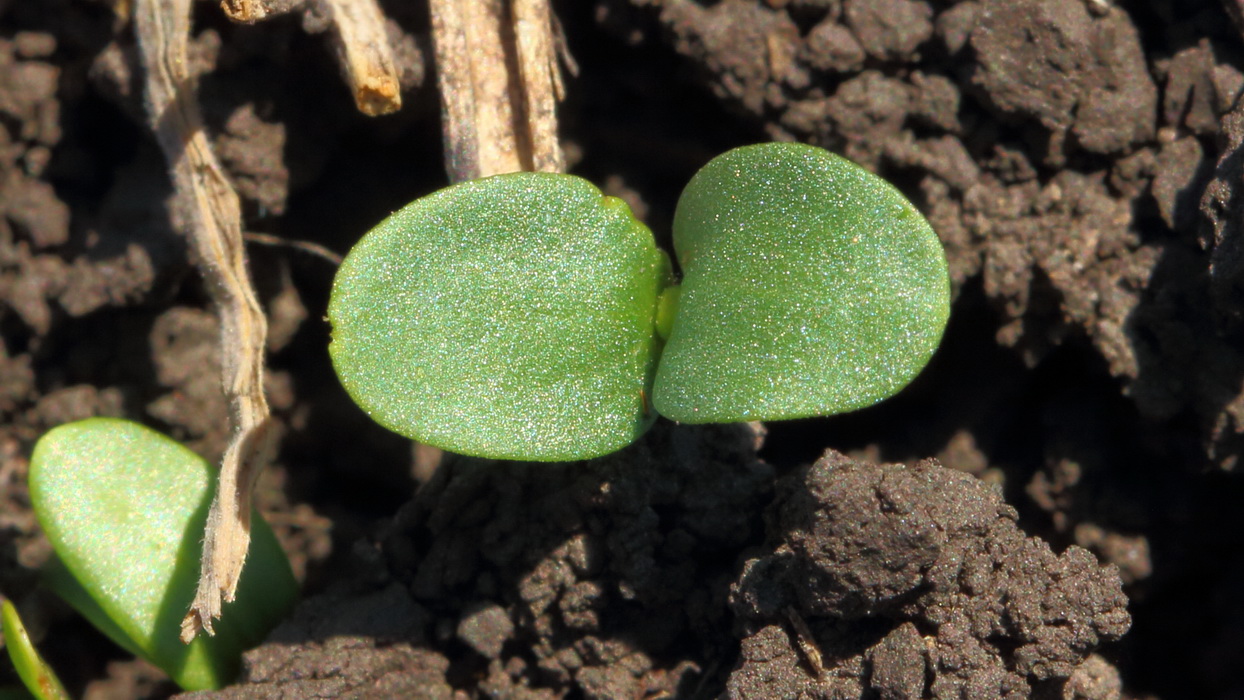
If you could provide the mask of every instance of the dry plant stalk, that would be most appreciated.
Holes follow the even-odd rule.
[[[377,0],[313,0],[317,6],[317,11],[329,19],[337,57],[342,73],[350,87],[358,109],[367,116],[379,116],[397,111],[401,106],[399,75],[393,50],[387,35],[384,16]],[[222,11],[233,21],[250,24],[266,18],[302,9],[309,0],[221,0]]]
[[[459,181],[519,170],[562,171],[566,165],[558,140],[555,108],[563,89],[558,69],[553,17],[547,0],[430,0],[439,89],[442,97],[446,168],[451,180]]]
[[[231,20],[243,23],[253,23],[268,17],[288,13],[304,5],[306,0],[221,0],[221,9]]]
[[[270,451],[270,413],[263,392],[264,349],[268,325],[247,276],[238,198],[209,146],[188,67],[187,48],[192,0],[137,0],[135,7],[137,33],[145,74],[145,101],[151,125],[170,165],[174,188],[175,219],[185,227],[198,268],[205,279],[220,318],[222,383],[231,410],[231,439],[223,457],[216,494],[209,513],[203,545],[200,579],[196,596],[182,624],[181,638],[188,643],[203,629],[212,634],[212,620],[220,617],[221,603],[233,599],[249,544],[252,489]]]
[[[558,65],[553,32],[555,26],[548,0],[513,0],[513,19],[519,69],[526,113],[527,135],[530,146],[531,170],[557,172],[564,170],[565,164],[558,137],[556,105],[564,96],[564,86]]]
[[[337,55],[359,110],[367,116],[379,116],[397,111],[401,106],[399,78],[394,54],[387,36],[383,14],[376,0],[321,0],[321,4],[328,12],[336,39]]]
[[[827,672],[821,651],[811,631],[806,622],[793,606],[786,606],[784,611],[793,629],[796,646],[818,679],[823,679]]]

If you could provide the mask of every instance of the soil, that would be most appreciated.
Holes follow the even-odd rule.
[[[894,182],[928,216],[948,250],[955,301],[944,345],[912,387],[879,406],[836,418],[702,429],[661,422],[643,441],[617,454],[578,464],[499,463],[451,456],[432,474],[408,442],[372,424],[343,394],[327,361],[324,313],[334,265],[299,248],[251,243],[250,266],[271,322],[268,393],[282,433],[279,460],[261,478],[259,500],[304,581],[304,600],[263,646],[248,652],[236,686],[189,697],[668,698],[1244,698],[1244,636],[1244,184],[1244,33],[1231,0],[717,0],[588,0],[554,3],[578,69],[559,115],[572,169],[627,200],[666,245],[676,195],[698,166],[728,147],[769,139],[799,139],[843,153]],[[17,602],[39,646],[77,697],[166,697],[178,691],[154,668],[128,657],[37,585],[47,553],[23,486],[31,446],[48,427],[92,415],[126,416],[164,430],[214,461],[223,449],[227,409],[219,394],[216,320],[168,212],[168,171],[143,116],[134,38],[121,2],[0,2],[0,592]],[[243,200],[246,230],[344,251],[387,213],[445,183],[425,5],[382,1],[401,43],[404,110],[376,120],[357,114],[323,35],[296,14],[238,27],[206,1],[196,8],[195,58],[211,138]],[[17,681],[0,668],[0,689]]]

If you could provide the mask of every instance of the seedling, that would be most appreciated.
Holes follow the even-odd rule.
[[[900,390],[923,368],[939,343],[950,308],[945,254],[929,225],[893,186],[835,154],[798,144],[766,144],[736,149],[713,160],[691,180],[676,209],[673,238],[683,278],[678,286],[669,259],[625,204],[576,176],[520,172],[458,184],[417,200],[373,229],[353,249],[338,271],[329,308],[333,365],[351,397],[381,424],[408,437],[455,452],[494,458],[553,461],[590,458],[620,449],[640,437],[660,414],[685,423],[783,419],[840,413],[873,404]],[[217,688],[233,676],[242,649],[258,642],[292,604],[296,585],[274,536],[260,518],[254,517],[251,550],[233,609],[213,636],[182,645],[177,624],[194,594],[202,529],[210,502],[208,465],[190,451],[141,425],[113,419],[93,419],[59,427],[45,435],[35,448],[30,475],[32,505],[58,556],[46,574],[51,586],[118,644],[157,663],[185,689]]]
[[[36,445],[30,466],[29,483],[33,509],[57,556],[44,572],[48,585],[118,645],[157,664],[185,690],[218,688],[232,679],[238,668],[241,651],[257,644],[294,604],[297,588],[290,567],[272,531],[260,517],[253,515],[251,551],[231,613],[213,636],[185,645],[178,639],[179,623],[194,593],[198,572],[200,541],[210,501],[211,469],[199,456],[169,438],[136,423],[115,419],[96,418],[63,425],[47,433]]]
[[[33,697],[39,700],[68,700],[69,697],[60,680],[36,650],[16,609],[10,601],[4,600],[0,605],[0,627],[3,631],[5,644],[10,658],[22,682]]]
[[[351,397],[379,423],[409,438],[459,453],[496,458],[551,461],[588,458],[614,451],[639,438],[660,414],[685,423],[774,420],[834,414],[868,406],[897,392],[920,372],[940,342],[950,306],[945,252],[927,222],[893,186],[843,158],[812,146],[773,143],[735,149],[711,161],[693,178],[676,206],[673,239],[684,281],[676,287],[668,259],[625,204],[575,176],[543,173],[508,174],[454,185],[413,202],[370,231],[350,252],[337,274],[329,307],[333,366]]]

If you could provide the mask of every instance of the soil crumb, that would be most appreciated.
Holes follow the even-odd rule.
[[[830,697],[961,697],[1028,698],[1038,686],[1072,678],[1098,644],[1120,638],[1131,625],[1117,568],[1101,565],[1086,551],[1074,545],[1058,556],[1040,539],[1025,536],[1016,526],[1016,514],[994,487],[928,459],[911,465],[862,463],[830,450],[818,462],[780,483],[778,498],[769,511],[771,553],[748,560],[730,598],[743,634],[741,659],[728,680],[727,698]],[[1102,676],[1099,658],[1082,675]]]

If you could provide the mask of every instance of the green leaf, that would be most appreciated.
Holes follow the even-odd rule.
[[[330,351],[335,369],[351,397],[377,422],[407,437],[454,452],[496,458],[550,461],[591,458],[624,447],[642,435],[656,418],[646,408],[659,346],[654,330],[655,302],[669,275],[669,260],[655,245],[651,232],[635,219],[626,205],[578,177],[546,173],[514,173],[458,184],[415,201],[374,228],[352,250],[337,273],[328,312],[333,331]]]
[[[219,688],[235,676],[243,649],[256,645],[291,608],[298,591],[288,563],[272,531],[258,514],[252,514],[252,543],[235,602],[226,606],[215,636],[184,645],[178,638],[181,620],[193,597],[198,576],[202,536],[215,474],[200,457],[169,438],[134,422],[96,417],[58,427],[44,435],[33,450],[29,479],[33,508],[59,559],[45,572],[48,584],[120,646],[143,656],[160,667],[187,690]]]
[[[899,391],[923,368],[939,343],[949,313],[949,282],[943,247],[925,219],[892,185],[845,159],[818,148],[799,144],[775,143],[738,148],[717,157],[696,174],[679,200],[674,223],[674,243],[684,275],[681,298],[656,379],[654,405],[664,416],[687,423],[774,420],[834,414],[868,406]]]
[[[0,627],[3,631],[5,644],[8,654],[24,685],[37,700],[68,700],[69,696],[58,678],[34,647],[16,609],[9,600],[0,601]]]

